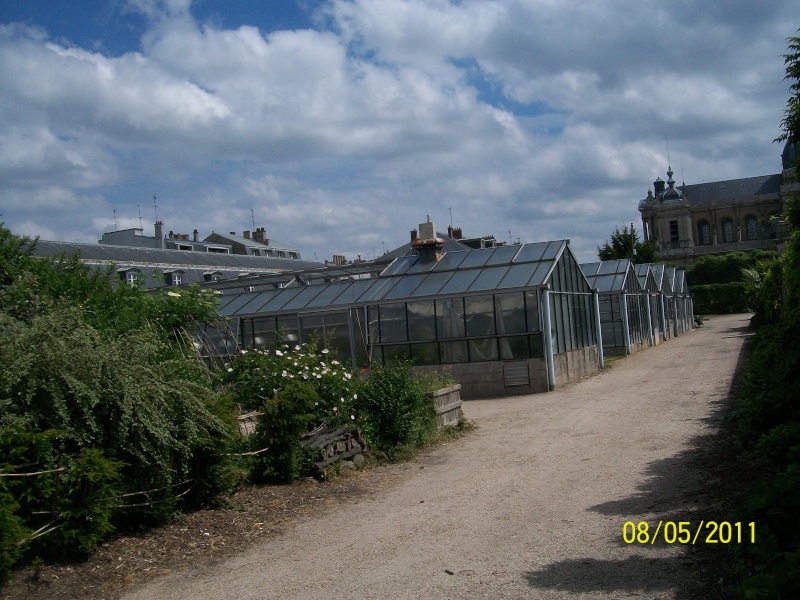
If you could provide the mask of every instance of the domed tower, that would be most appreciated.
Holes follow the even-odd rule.
[[[639,203],[639,210],[642,215],[642,221],[645,240],[655,242],[661,260],[677,259],[692,254],[693,242],[691,217],[688,202],[683,191],[677,188],[673,169],[669,166],[667,172],[667,182],[659,177],[653,183],[653,192],[648,191],[647,197]]]
[[[675,188],[675,181],[673,178],[674,173],[670,165],[667,172],[668,177],[667,184],[667,189],[662,194],[660,199],[664,202],[673,201],[678,201],[682,199],[682,192]]]

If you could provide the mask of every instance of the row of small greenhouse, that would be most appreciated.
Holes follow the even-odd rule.
[[[462,385],[461,396],[469,398],[543,392],[603,368],[605,356],[627,354],[660,343],[691,329],[694,319],[684,271],[658,264],[633,265],[628,259],[579,265],[566,240],[443,252],[423,246],[416,255],[400,256],[380,270],[330,269],[257,278],[244,285],[218,284],[219,312],[228,320],[230,331],[208,331],[205,346],[208,357],[229,355],[243,348],[272,349],[314,341],[339,359],[348,359],[357,371],[398,358],[410,360],[417,369],[446,369]]]

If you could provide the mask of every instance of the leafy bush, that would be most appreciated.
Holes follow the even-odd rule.
[[[698,285],[721,284],[744,281],[743,270],[756,268],[762,261],[774,261],[777,255],[773,252],[764,250],[754,250],[749,252],[734,252],[716,256],[701,256],[694,265],[690,266],[686,271],[688,284],[692,290]]]
[[[301,381],[292,381],[266,402],[253,438],[256,444],[267,449],[256,458],[252,473],[256,480],[280,483],[289,483],[300,475],[304,467],[304,451],[300,443],[300,438],[314,418],[314,407],[319,404],[319,396],[311,383]]]
[[[374,367],[366,378],[361,382],[355,407],[364,419],[364,433],[373,448],[386,453],[390,458],[394,456],[404,447],[409,445],[416,446],[421,445],[436,428],[433,404],[424,385],[412,375],[409,363],[399,362],[380,367]]]
[[[747,312],[751,310],[749,294],[750,288],[746,282],[733,282],[720,284],[696,285],[690,288],[693,295],[694,310],[698,314],[731,314]]]
[[[23,549],[22,542],[29,534],[22,521],[16,514],[19,505],[7,490],[4,478],[0,478],[0,585],[8,578],[11,568],[20,556]]]
[[[782,423],[800,421],[800,347],[797,343],[800,335],[800,321],[763,326],[756,333],[751,343],[752,350],[742,381],[741,389],[733,415],[738,421],[738,433],[746,449],[751,449],[761,437]]]

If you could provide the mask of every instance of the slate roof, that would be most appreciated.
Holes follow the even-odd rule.
[[[689,185],[678,187],[684,192],[684,199],[688,200],[693,206],[708,205],[716,203],[725,204],[732,199],[743,198],[749,198],[754,196],[779,194],[783,175],[777,174]]]
[[[317,262],[285,258],[260,257],[221,253],[160,249],[104,244],[89,244],[38,240],[32,255],[44,257],[51,257],[78,253],[84,262],[91,265],[115,265],[120,272],[134,267],[146,276],[143,288],[163,287],[166,283],[153,277],[159,273],[181,271],[183,284],[206,282],[206,274],[217,273],[224,279],[234,279],[247,274],[271,273],[323,267]]]

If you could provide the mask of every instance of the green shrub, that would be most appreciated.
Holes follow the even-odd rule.
[[[736,520],[745,523],[756,522],[756,544],[743,544],[736,547],[737,555],[747,573],[737,591],[741,598],[800,598],[800,465],[794,464],[749,494],[745,507],[735,516]]]
[[[716,256],[700,256],[696,263],[687,269],[687,282],[693,292],[695,286],[717,284],[723,284],[744,281],[744,269],[753,269],[763,261],[774,261],[777,255],[773,252],[762,250],[755,250],[747,252],[734,252]]]
[[[0,478],[0,584],[7,580],[12,567],[22,553],[23,547],[21,543],[27,536],[29,531],[24,525],[22,520],[15,514],[19,506],[11,494],[7,490],[4,478]]]
[[[693,297],[694,310],[696,314],[733,314],[751,311],[751,286],[745,282],[727,283],[690,286]]]
[[[100,449],[84,449],[78,456],[68,458],[65,472],[59,476],[60,482],[57,496],[54,500],[59,527],[51,538],[42,538],[44,547],[55,556],[62,556],[76,553],[87,554],[109,533],[113,531],[112,516],[118,491],[120,463],[107,459]]]
[[[408,445],[415,446],[421,445],[436,428],[433,404],[423,384],[413,376],[410,365],[406,362],[398,362],[379,367],[374,367],[360,385],[356,405],[357,410],[364,418],[364,432],[372,448],[383,452],[391,458],[397,454],[398,450]]]
[[[800,422],[800,347],[797,343],[800,335],[800,321],[789,322],[760,327],[751,341],[751,352],[732,416],[738,421],[738,434],[746,449],[751,450],[757,441],[775,427],[786,422]]]
[[[257,456],[252,473],[256,480],[279,483],[289,483],[300,475],[305,465],[305,452],[300,443],[300,438],[314,418],[314,407],[319,405],[319,396],[311,383],[300,381],[292,381],[266,402],[255,433],[252,437],[255,443],[266,450]]]

